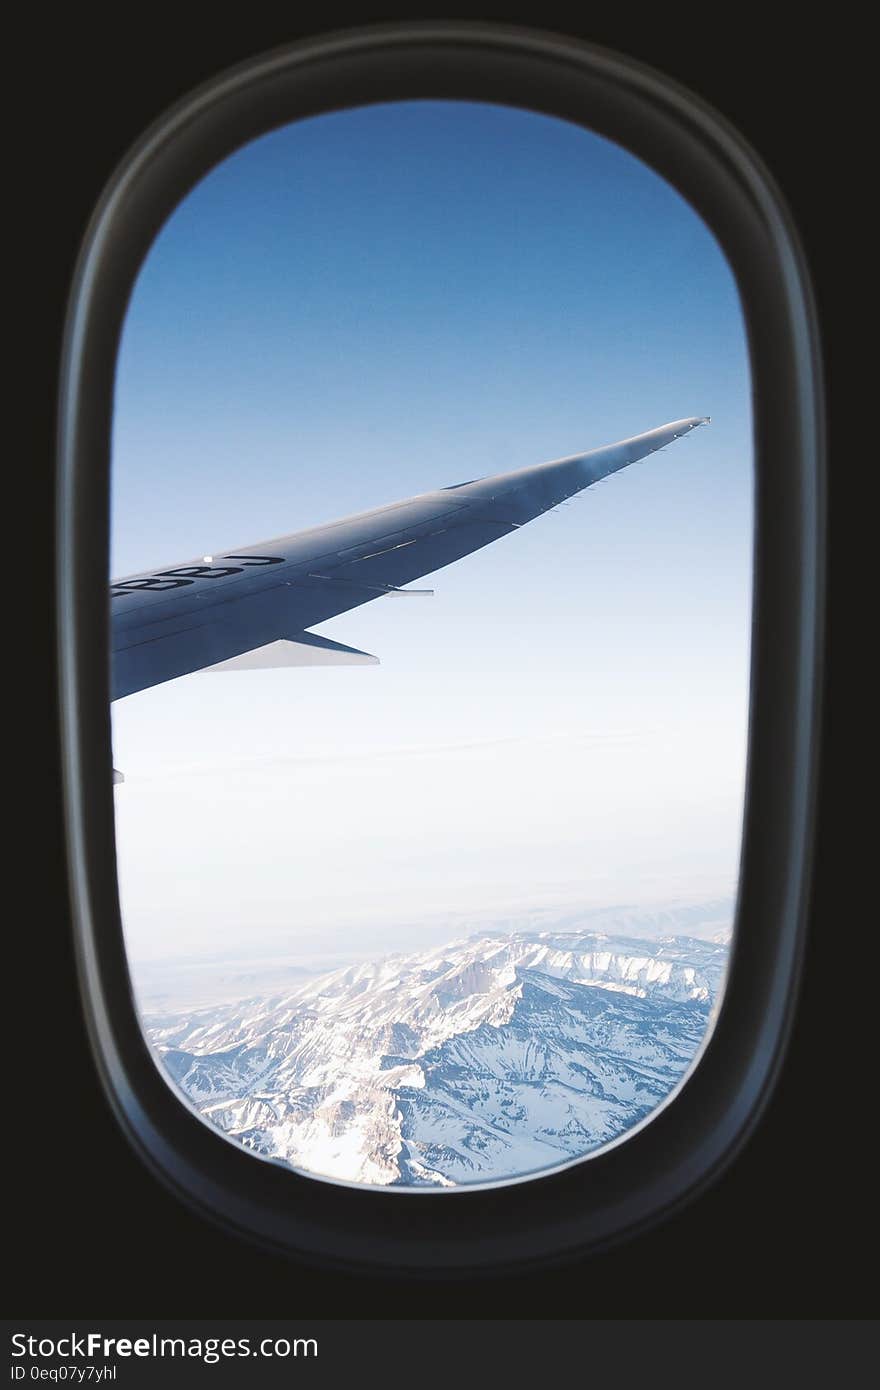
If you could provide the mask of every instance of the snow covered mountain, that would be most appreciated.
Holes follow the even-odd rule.
[[[726,970],[727,945],[677,935],[656,941],[580,932],[486,935],[433,950],[362,964],[308,981],[282,996],[256,998],[190,1014],[146,1017],[145,1026],[165,1070],[203,1116],[247,1147],[314,1174],[353,1182],[444,1187],[503,1179],[557,1166],[622,1134],[651,1112],[682,1077],[703,1039]]]

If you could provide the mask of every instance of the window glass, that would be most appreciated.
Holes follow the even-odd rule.
[[[206,175],[161,229],[133,289],[118,361],[113,434],[112,541],[113,744],[119,885],[127,952],[142,1023],[161,1071],[185,1103],[235,1143],[321,1178],[359,1184],[443,1189],[521,1179],[577,1161],[629,1136],[670,1097],[696,1063],[723,990],[737,888],[748,714],[752,509],[750,377],[739,297],[726,259],[702,220],[671,186],[625,150],[575,125],[519,110],[471,103],[406,101],[301,120],[252,142]]]

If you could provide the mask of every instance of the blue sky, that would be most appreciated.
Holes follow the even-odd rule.
[[[747,355],[736,288],[715,240],[679,194],[625,151],[572,125],[506,108],[429,102],[376,107],[303,121],[248,145],[206,177],[174,213],[155,243],[134,289],[119,359],[114,430],[112,572],[117,575],[253,542],[454,482],[588,449],[687,415],[712,415],[712,425],[436,576],[434,599],[381,600],[322,626],[321,632],[379,655],[380,667],[193,675],[114,705],[114,757],[128,779],[116,792],[123,911],[133,954],[152,957],[240,948],[310,952],[316,940],[368,955],[395,922],[408,940],[552,909],[728,892],[735,883],[745,741],[750,586],[752,445]]]

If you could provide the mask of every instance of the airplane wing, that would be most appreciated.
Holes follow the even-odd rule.
[[[119,698],[194,671],[304,665],[374,663],[378,658],[309,632],[309,628],[379,597],[417,592],[403,587],[502,537],[601,479],[658,450],[709,419],[693,416],[587,453],[452,486],[283,537],[116,580],[111,584],[112,698]]]

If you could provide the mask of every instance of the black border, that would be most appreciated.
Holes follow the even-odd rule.
[[[641,1228],[704,1186],[729,1162],[754,1125],[775,1081],[790,1026],[802,949],[815,794],[824,562],[824,453],[817,331],[807,274],[786,210],[759,160],[717,114],[669,81],[631,61],[566,37],[498,26],[453,22],[381,26],[309,40],[251,60],[195,91],[148,131],[110,182],[90,225],[74,281],[65,341],[59,423],[59,661],[65,808],[78,966],[92,1047],[106,1092],[127,1135],[151,1169],[192,1206],[240,1233],[343,1269],[378,1266],[434,1276],[562,1260]],[[559,1173],[492,1190],[405,1194],[339,1187],[252,1160],[191,1116],[175,1098],[149,1056],[134,1012],[119,918],[111,786],[107,614],[110,428],[116,351],[130,288],[152,239],[180,198],[210,167],[246,141],[296,117],[372,102],[426,97],[497,101],[576,121],[626,146],[677,187],[710,225],[733,267],[744,307],[752,366],[756,438],[755,553],[749,766],[736,941],[722,1012],[702,1062],[675,1101],[625,1144]]]

